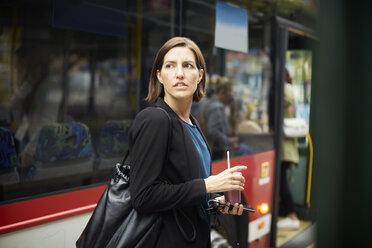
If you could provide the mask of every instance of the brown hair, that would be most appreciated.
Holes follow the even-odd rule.
[[[227,91],[232,90],[233,86],[232,82],[228,79],[229,78],[219,76],[219,77],[216,78],[216,93],[220,92],[221,91]]]
[[[198,102],[204,97],[206,89],[206,67],[204,58],[198,46],[193,41],[188,38],[184,37],[174,37],[169,40],[159,49],[152,67],[152,71],[151,71],[148,89],[148,94],[146,98],[147,102],[154,103],[158,97],[164,97],[164,92],[163,85],[159,81],[157,77],[157,71],[160,71],[163,65],[165,55],[173,48],[178,47],[187,47],[192,51],[195,56],[196,65],[199,70],[203,68],[203,75],[201,80],[197,87],[193,97],[193,101]]]

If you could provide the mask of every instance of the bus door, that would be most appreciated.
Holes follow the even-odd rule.
[[[306,27],[276,16],[275,23],[275,36],[276,40],[274,47],[273,59],[275,96],[279,99],[275,103],[274,129],[282,131],[284,116],[284,93],[285,81],[291,80],[290,87],[294,96],[294,101],[293,118],[304,120],[308,127],[310,126],[310,109],[311,97],[312,71],[315,54],[315,46],[318,39],[314,31]],[[311,207],[311,187],[313,150],[310,132],[303,134],[297,138],[298,146],[299,161],[297,165],[287,170],[287,179],[289,186],[296,208],[297,214],[300,220],[300,229],[296,231],[285,231],[277,229],[276,224],[283,214],[279,207],[279,195],[280,165],[281,157],[283,132],[275,132],[275,146],[277,152],[275,166],[275,192],[273,200],[275,208],[273,215],[270,241],[273,246],[280,247],[288,242],[309,227],[315,219],[314,213]]]

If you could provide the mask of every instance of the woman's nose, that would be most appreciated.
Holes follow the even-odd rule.
[[[184,76],[184,72],[182,66],[177,66],[176,76],[179,78],[180,76],[182,78]]]

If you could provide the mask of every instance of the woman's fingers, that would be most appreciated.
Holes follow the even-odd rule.
[[[234,207],[229,213],[233,215],[241,215],[243,212],[243,205],[241,204],[236,203],[234,206]]]
[[[230,183],[233,187],[232,191],[233,190],[240,190],[240,191],[244,190],[245,178],[241,175],[231,175],[230,182]]]
[[[248,168],[245,166],[236,166],[229,169],[227,169],[220,173],[214,176],[211,176],[205,179],[206,189],[208,193],[223,192],[231,190],[236,190],[243,191],[244,189],[245,178],[240,174],[235,174],[233,173],[244,170]]]
[[[243,205],[241,204],[240,203],[237,215],[240,215],[238,216],[242,215],[244,208],[243,210]]]
[[[225,170],[226,174],[227,172],[227,177],[234,181],[239,181],[244,183],[245,182],[245,178],[243,177],[241,173],[236,173],[234,172],[239,172],[248,168],[245,166],[236,166],[230,169]]]
[[[227,214],[229,212],[230,204],[231,203],[229,203],[224,206],[226,207],[222,207],[224,208],[220,211],[224,214]]]
[[[239,172],[247,169],[247,166],[239,165],[241,166],[235,166],[227,170],[230,170],[231,173],[235,172]]]
[[[242,215],[243,211],[243,205],[241,204],[235,203],[233,208],[230,211],[230,203],[227,203],[225,207],[220,211],[224,214],[239,215],[239,216]]]
[[[239,181],[244,183],[245,182],[245,178],[241,175],[234,175],[232,176],[233,180]]]
[[[229,213],[229,214],[234,215],[236,215],[238,211],[239,205],[238,203],[235,203],[233,208]]]

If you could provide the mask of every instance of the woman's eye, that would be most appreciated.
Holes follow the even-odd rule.
[[[189,69],[193,68],[193,65],[191,64],[186,64],[185,67]]]
[[[173,68],[173,65],[171,64],[166,64],[165,67],[168,68]]]

